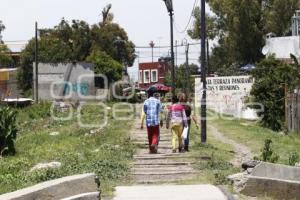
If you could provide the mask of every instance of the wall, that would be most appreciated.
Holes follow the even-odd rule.
[[[279,37],[269,38],[266,40],[266,44],[264,48],[263,49],[263,53],[269,56],[274,54],[276,59],[290,59],[290,54],[294,54],[298,59],[300,55],[299,40],[299,36],[290,36],[286,37]]]
[[[38,68],[38,92],[40,100],[51,100],[58,99],[62,96],[69,96],[71,97],[66,99],[79,100],[83,97],[90,96],[95,96],[96,93],[94,75],[94,67],[92,64],[84,63],[70,64],[72,63],[64,64],[59,64],[39,63]],[[79,80],[80,76],[90,76],[88,77],[83,77],[81,81]],[[35,67],[33,68],[34,79],[35,81]],[[53,86],[53,91],[51,95],[51,85]]]
[[[256,114],[252,111],[246,110],[245,107],[245,99],[250,93],[254,80],[251,76],[231,76],[229,77],[213,77],[207,78],[207,107],[217,112],[235,116],[236,117],[244,118],[253,120],[257,118]],[[196,107],[201,107],[202,87],[201,78],[195,78],[195,99]]]
[[[19,91],[17,77],[17,69],[15,68],[11,69],[2,69],[2,71],[0,71],[0,98],[15,98],[22,97],[22,93],[20,89]]]

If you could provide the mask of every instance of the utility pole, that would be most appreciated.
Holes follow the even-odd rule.
[[[38,87],[38,70],[39,72],[38,67],[38,24],[36,21],[35,26],[35,84],[34,82],[35,86],[35,100],[37,104],[39,100]]]
[[[185,94],[188,95],[190,91],[189,90],[190,79],[189,66],[189,43],[187,43],[186,46],[185,55],[186,53],[186,66],[185,75],[186,83],[185,90]]]
[[[209,76],[211,71],[210,66],[210,61],[209,63],[210,60],[209,55],[210,57],[209,52],[209,40],[207,37],[207,72]]]
[[[205,12],[206,14],[205,7],[205,0],[201,0],[201,80],[203,85],[202,90],[201,109],[201,141],[202,143],[206,143],[207,139],[207,119],[206,121],[207,115],[207,107],[206,105],[207,101],[206,97],[207,97],[206,89],[207,91],[206,72],[207,72],[206,65],[206,25]]]
[[[178,61],[177,57],[178,59],[178,42],[176,39],[175,44],[176,50],[176,54],[175,59],[176,57],[175,62],[175,66],[177,66]]]
[[[152,64],[154,61],[154,55],[153,52],[154,54],[153,50],[155,45],[153,41],[151,41],[150,44],[149,44],[152,50]]]
[[[174,13],[172,11],[170,14],[170,20],[171,36],[171,55],[172,61],[171,59],[172,67],[171,65],[172,69],[171,73],[172,81],[172,98],[174,99],[176,95],[175,92],[176,85],[175,84],[175,70],[174,53],[174,43],[173,26],[173,17]]]
[[[174,54],[174,39],[173,26],[174,22],[173,15],[174,17],[173,1],[171,0],[162,0],[165,2],[167,9],[169,13],[170,19],[170,31],[171,49],[171,69],[172,87],[172,99],[175,98],[175,86],[176,88],[175,81],[175,71]]]

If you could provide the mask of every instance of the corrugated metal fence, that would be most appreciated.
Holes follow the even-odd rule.
[[[286,124],[288,131],[295,131],[299,133],[300,133],[300,90],[296,90],[293,94],[288,94],[286,98]]]

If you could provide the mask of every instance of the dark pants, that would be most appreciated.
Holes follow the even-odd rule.
[[[156,146],[158,145],[159,139],[159,125],[157,126],[153,126],[147,127],[148,137],[149,146],[150,150],[152,150],[151,147]]]

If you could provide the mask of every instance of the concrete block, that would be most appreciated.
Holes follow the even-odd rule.
[[[268,163],[261,163],[253,169],[252,173],[246,177],[246,180],[240,192],[248,196],[254,197],[263,196],[267,196],[271,197],[275,199],[284,200],[292,199],[296,200],[300,200],[300,168]]]
[[[94,192],[98,191],[98,185],[96,179],[96,174],[84,174],[82,175],[78,175],[66,177],[46,182],[38,184],[34,186],[16,191],[11,193],[0,195],[0,200],[55,200],[73,196],[78,195],[84,193]]]

